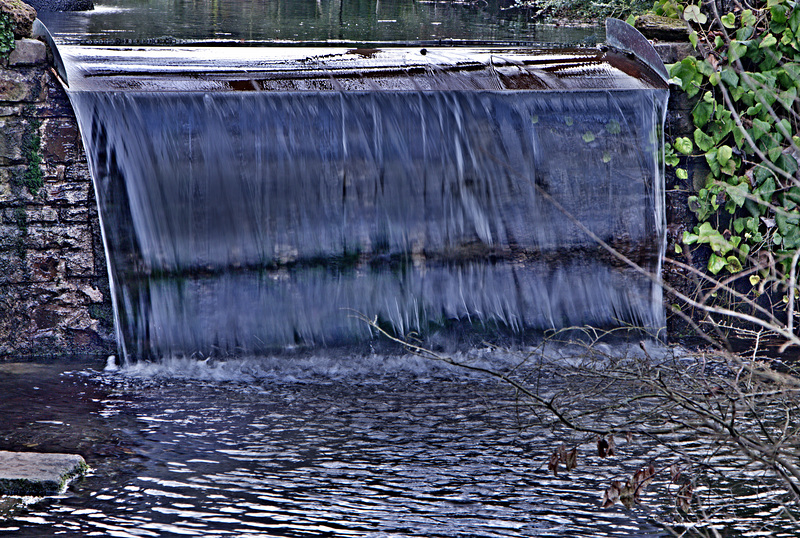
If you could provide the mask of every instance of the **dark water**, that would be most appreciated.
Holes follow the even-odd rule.
[[[246,359],[220,363],[176,360],[157,365],[139,364],[123,372],[103,373],[80,364],[7,364],[0,366],[0,410],[4,423],[0,449],[75,452],[83,454],[93,469],[88,476],[71,484],[63,495],[45,499],[0,499],[0,534],[21,537],[60,536],[147,536],[260,537],[347,536],[394,537],[602,536],[663,537],[672,535],[657,522],[671,519],[673,498],[662,472],[635,509],[599,508],[601,495],[611,479],[623,479],[645,465],[671,459],[665,448],[641,438],[618,439],[617,457],[599,459],[594,437],[576,437],[558,429],[547,429],[515,399],[513,392],[484,378],[410,357],[383,355],[341,358],[298,354],[292,360]],[[766,501],[772,492],[762,484],[754,489],[737,487],[734,495],[696,491],[723,536],[736,536],[755,523],[771,536],[795,536],[794,528],[769,520],[781,510]],[[674,446],[720,470],[734,460],[709,442],[683,438],[672,440]],[[579,449],[579,467],[556,477],[546,469],[549,455],[563,440]],[[517,363],[498,353],[474,350],[475,364],[506,368]],[[759,508],[730,513],[736,504],[763,497]],[[11,512],[1,506],[23,501]]]
[[[533,24],[529,13],[502,9],[513,3],[494,0],[473,2],[399,0],[228,0],[224,1],[146,0],[100,0],[93,11],[76,13],[44,13],[39,15],[60,43],[185,42],[313,43],[330,42],[367,43],[382,42],[491,41],[566,44],[603,42],[604,32],[601,27],[569,28]]]
[[[520,428],[509,392],[494,385],[441,372],[391,372],[392,365],[372,366],[369,376],[317,376],[326,366],[315,365],[296,369],[297,382],[253,363],[226,370],[176,363],[157,372],[140,370],[123,376],[82,371],[58,376],[53,369],[39,367],[16,379],[12,400],[27,390],[27,418],[21,420],[19,408],[7,401],[1,405],[11,423],[4,444],[26,442],[36,449],[81,449],[94,469],[59,498],[41,500],[0,521],[0,531],[11,536],[91,536],[315,536],[664,536],[644,510],[627,513],[622,509],[601,510],[597,507],[603,482],[614,465],[594,461],[589,469],[559,478],[548,476],[545,458],[555,440],[550,432]],[[69,432],[79,428],[87,439]],[[426,370],[414,363],[406,368]]]

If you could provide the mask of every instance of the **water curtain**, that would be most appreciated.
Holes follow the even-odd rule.
[[[119,345],[127,359],[182,355],[215,356],[268,353],[290,346],[331,346],[369,339],[375,335],[362,316],[399,335],[429,335],[457,328],[480,338],[577,325],[614,326],[629,324],[657,332],[665,325],[659,277],[664,246],[662,135],[668,91],[660,61],[643,38],[609,29],[609,47],[560,51],[492,47],[349,49],[344,48],[62,47],[63,74],[79,123],[95,185],[111,283]]]

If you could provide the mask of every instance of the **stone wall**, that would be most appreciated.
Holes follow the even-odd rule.
[[[51,357],[69,354],[108,354],[115,349],[110,298],[96,207],[89,174],[73,111],[65,94],[50,67],[45,44],[31,38],[30,27],[16,31],[15,49],[0,64],[0,357]]]

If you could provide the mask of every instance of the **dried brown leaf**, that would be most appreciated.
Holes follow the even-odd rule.
[[[560,460],[558,450],[555,450],[549,458],[548,466],[548,470],[553,472],[553,475],[556,476],[558,475],[558,468]]]
[[[689,510],[693,494],[693,485],[690,483],[686,483],[680,487],[676,496],[676,504],[679,509],[685,512]]]
[[[607,508],[613,505],[619,500],[620,496],[620,492],[624,486],[620,481],[612,481],[611,485],[605,490],[602,501],[602,508]]]
[[[574,469],[577,465],[577,458],[578,450],[575,446],[571,451],[567,453],[566,458],[565,465],[568,471]]]
[[[675,483],[677,479],[681,476],[682,472],[681,468],[676,464],[672,464],[670,467],[670,471],[671,483]]]

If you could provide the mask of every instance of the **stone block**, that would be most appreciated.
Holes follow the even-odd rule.
[[[43,122],[41,151],[42,150],[43,159],[51,165],[56,162],[63,163],[72,162],[82,157],[82,149],[79,132],[76,123],[72,120],[61,118],[49,118]]]
[[[34,198],[27,189],[22,186],[17,180],[25,173],[26,166],[22,165],[14,166],[0,166],[0,204],[4,203],[13,202],[12,206],[24,202],[33,202]]]
[[[44,102],[37,104],[37,116],[41,118],[61,117],[62,118],[74,118],[74,113],[71,104],[65,91],[55,76],[48,72],[45,79],[46,83],[46,97]]]
[[[53,281],[66,274],[66,263],[58,258],[58,252],[54,253],[41,254],[39,253],[28,256],[28,263],[30,268],[31,278],[36,281],[43,282]]]
[[[24,38],[15,41],[15,48],[10,54],[8,60],[9,66],[27,66],[43,64],[47,61],[47,49],[43,42],[33,39]]]
[[[66,271],[67,275],[75,277],[89,277],[94,276],[94,257],[90,247],[83,250],[71,252],[62,252],[61,256],[66,265]]]
[[[27,215],[27,223],[47,223],[51,224],[59,221],[58,211],[51,207],[42,207],[40,208],[30,208],[26,211]]]
[[[52,453],[29,453],[0,451],[0,495],[13,495],[36,496],[55,495],[63,492],[69,480],[84,473],[89,468],[81,455]]]
[[[42,100],[45,95],[45,71],[41,68],[24,68],[22,69],[0,69],[0,101],[13,102],[33,103]]]
[[[15,250],[19,244],[19,240],[21,231],[17,225],[13,224],[0,225],[0,250],[6,251],[7,250]]]
[[[78,223],[89,224],[89,210],[85,207],[78,207],[76,208],[68,207],[59,209],[59,218],[62,223]]]
[[[32,32],[32,26],[37,14],[35,9],[29,5],[18,0],[0,0],[0,12],[6,13],[12,21],[14,34],[17,39],[30,37]]]
[[[0,251],[0,285],[17,284],[27,280],[27,265],[25,261],[14,252],[8,251]]]
[[[665,64],[675,63],[689,56],[695,56],[697,53],[688,41],[678,42],[656,43],[652,45]]]
[[[43,330],[52,329],[58,327],[62,319],[62,316],[58,309],[48,304],[36,306],[31,312],[31,318],[35,326],[39,330]]]
[[[0,165],[17,164],[23,161],[23,142],[25,134],[25,123],[17,118],[0,118]]]
[[[47,200],[52,203],[71,204],[82,204],[87,202],[89,198],[89,183],[51,183],[47,182],[44,187],[46,194]]]
[[[53,226],[31,225],[28,228],[28,239],[26,243],[28,247],[36,250],[63,249],[74,250],[81,249],[91,252],[91,233],[84,227],[72,225],[64,226]]]
[[[23,105],[0,105],[0,117],[15,116],[21,116],[23,109]]]

